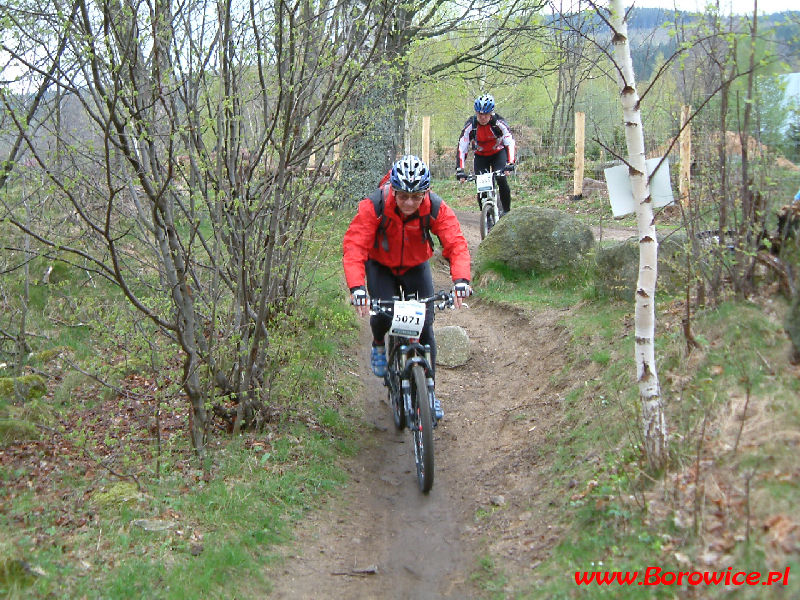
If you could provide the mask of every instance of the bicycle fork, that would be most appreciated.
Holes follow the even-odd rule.
[[[410,368],[406,368],[408,361],[407,346],[400,347],[401,356],[400,360],[401,386],[401,390],[403,401],[403,406],[406,416],[406,422],[410,430],[415,427],[419,428],[420,424],[415,413],[413,404],[411,383]],[[434,406],[433,401],[435,390],[435,385],[434,380],[430,373],[430,367],[426,367],[426,380],[427,396],[432,415],[434,412]],[[424,348],[425,366],[430,365],[431,357],[430,347],[426,345]]]
[[[410,381],[406,379],[402,381],[402,394],[407,424],[409,429],[420,428],[420,424],[414,413],[414,409],[412,405],[412,397]],[[433,401],[434,395],[434,380],[430,377],[426,377],[427,396],[432,416],[434,414],[434,405]]]
[[[411,382],[407,379],[403,379],[401,384],[402,388],[402,394],[404,405],[404,409],[406,416],[406,422],[409,428],[412,428],[414,423],[413,414],[411,394]]]

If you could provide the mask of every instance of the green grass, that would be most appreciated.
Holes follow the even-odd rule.
[[[282,449],[266,461],[234,440],[217,453],[218,471],[212,481],[181,493],[187,482],[176,474],[146,488],[146,494],[130,505],[111,504],[98,512],[92,527],[76,541],[56,537],[53,546],[70,549],[71,541],[81,548],[95,538],[100,551],[92,556],[90,569],[83,573],[72,557],[56,552],[39,553],[20,538],[18,548],[27,557],[38,554],[36,562],[49,575],[37,579],[30,591],[42,597],[62,589],[69,597],[160,598],[226,597],[226,584],[237,580],[237,586],[266,584],[257,574],[276,557],[269,547],[289,541],[293,524],[325,494],[329,494],[344,481],[344,473],[335,466],[330,440],[322,440],[320,434],[294,427],[289,438],[280,438],[275,445]],[[173,521],[175,526],[167,531],[149,532],[136,525],[136,520],[155,518]],[[296,460],[290,469],[275,469],[289,458]],[[63,590],[63,581],[71,583]]]
[[[559,309],[573,307],[592,294],[587,281],[581,279],[581,274],[554,273],[543,275],[517,273],[502,264],[492,264],[487,269],[501,276],[497,278],[491,278],[480,286],[477,293],[482,297],[494,302],[513,304],[536,310],[551,308]]]
[[[581,534],[559,544],[554,551],[554,559],[537,568],[540,585],[524,589],[513,597],[521,599],[546,598],[550,599],[563,598],[674,598],[675,590],[669,586],[637,586],[609,585],[577,586],[574,573],[613,571],[627,572],[636,571],[642,573],[648,564],[642,561],[643,557],[660,553],[663,539],[649,532],[643,524],[631,518],[626,511],[613,503],[607,503],[601,511],[579,506],[575,511],[579,520],[575,527]],[[609,520],[626,521],[630,531],[621,533],[618,528],[610,528],[607,524]],[[660,561],[657,565],[664,570],[681,570],[677,564]]]
[[[488,598],[500,600],[505,598],[505,587],[508,580],[501,568],[498,568],[493,559],[485,555],[478,560],[479,565],[479,569],[471,575],[471,579],[486,593]]]
[[[657,298],[656,359],[671,438],[672,463],[666,474],[648,473],[642,452],[639,425],[639,391],[634,380],[632,303],[616,302],[590,294],[591,280],[572,279],[566,287],[555,277],[527,277],[498,268],[499,277],[478,292],[489,301],[539,310],[551,307],[572,308],[562,322],[569,335],[568,363],[549,379],[554,386],[573,382],[576,368],[594,363],[594,379],[564,392],[561,427],[548,433],[539,452],[550,457],[545,469],[556,490],[570,479],[579,482],[567,495],[561,514],[562,540],[543,563],[529,573],[512,575],[495,566],[502,564],[502,557],[487,555],[476,565],[475,578],[488,582],[485,588],[488,598],[673,598],[685,593],[672,586],[625,586],[582,588],[575,584],[574,571],[633,571],[652,565],[666,571],[715,570],[694,561],[691,567],[675,560],[676,553],[692,557],[704,550],[708,534],[699,536],[645,510],[647,493],[674,494],[676,484],[695,463],[702,422],[707,419],[703,448],[710,480],[741,488],[745,477],[752,476],[749,507],[754,524],[776,514],[795,515],[800,486],[793,474],[796,462],[796,433],[800,428],[800,404],[797,400],[800,383],[785,367],[788,355],[782,324],[760,305],[745,301],[728,301],[717,306],[694,310],[691,329],[701,345],[689,358],[679,321],[685,314],[672,306],[676,299]],[[752,400],[748,412],[754,424],[766,419],[773,423],[751,445],[732,451],[732,434],[722,429],[731,398],[744,398],[749,390]],[[730,554],[736,569],[769,572],[763,533],[753,525],[750,545],[738,540]],[[739,536],[745,528],[741,496],[731,492],[730,526]],[[691,498],[669,501],[691,521]],[[757,598],[762,590],[738,588],[734,597]],[[703,589],[704,598],[727,598],[725,589]],[[502,593],[491,586],[502,576]],[[713,504],[702,509],[705,515],[713,512]],[[779,309],[782,299],[776,298],[772,308]],[[797,562],[789,556],[787,566]]]
[[[266,589],[269,584],[258,574],[278,556],[273,548],[290,540],[293,527],[303,514],[346,482],[346,475],[337,465],[340,456],[352,454],[358,446],[353,434],[358,430],[351,417],[344,417],[331,407],[318,406],[320,428],[294,422],[274,432],[267,444],[263,435],[253,434],[226,441],[212,449],[209,482],[202,481],[202,471],[178,469],[185,461],[175,460],[171,469],[165,468],[161,479],[143,478],[144,492],[129,502],[108,500],[94,508],[95,516],[82,529],[72,530],[56,525],[63,508],[40,509],[40,500],[33,492],[15,497],[12,509],[2,518],[0,529],[13,538],[16,553],[45,573],[17,591],[0,585],[10,598],[23,597],[150,598],[189,598],[228,597],[230,581],[236,581],[237,588]],[[104,484],[113,485],[113,478],[90,481],[72,479],[61,482],[73,490],[75,505],[72,509],[80,516],[81,497]],[[137,519],[164,519],[175,523],[168,531],[147,532],[136,525]],[[191,451],[184,441],[175,451],[184,456]],[[246,441],[263,443],[262,451],[254,451]],[[21,476],[19,472],[2,472],[3,479]],[[97,551],[81,559],[87,549],[96,547]],[[38,541],[45,533],[50,539],[46,545]]]
[[[101,466],[101,458],[57,475],[37,476],[43,489],[18,490],[10,502],[8,489],[0,490],[0,503],[9,508],[0,514],[0,539],[9,541],[6,555],[0,554],[0,595],[15,598],[229,598],[234,585],[238,597],[261,597],[270,584],[261,573],[281,555],[279,547],[291,541],[293,528],[304,515],[348,480],[338,462],[358,451],[361,412],[351,401],[358,386],[347,350],[356,342],[357,321],[346,301],[337,242],[349,219],[333,212],[316,225],[326,233],[313,239],[309,249],[318,259],[302,279],[309,289],[271,329],[273,403],[280,416],[265,432],[247,433],[235,438],[213,433],[203,470],[199,468],[184,430],[162,441],[160,474],[156,476],[153,441],[135,446],[150,435],[145,431],[129,431],[123,420],[105,433],[104,441],[111,450],[115,472],[136,473],[141,490],[126,500],[114,490],[136,488],[129,480],[121,481]],[[105,380],[118,384],[129,375],[147,375],[150,371],[147,321],[134,331],[123,325],[131,320],[131,310],[105,287],[85,287],[79,271],[60,269],[57,284],[35,287],[29,321],[31,329],[46,328],[53,333],[37,342],[31,366],[40,370],[55,366],[64,354],[90,372],[99,370]],[[126,401],[112,402],[95,380],[76,372],[68,372],[40,405],[31,402],[25,414],[31,423],[47,423],[62,433],[64,446],[94,456],[97,428],[109,426],[97,410],[125,410]],[[33,474],[29,467],[2,467],[0,481],[16,482]],[[147,531],[137,524],[143,519],[168,521],[172,526],[162,531]],[[17,560],[36,568],[35,577],[16,569]],[[122,352],[138,346],[146,354],[141,361]],[[166,360],[162,377],[180,379]],[[52,421],[61,417],[71,424],[67,430]],[[81,292],[81,303],[70,303],[70,296]],[[4,400],[0,412],[17,409]]]

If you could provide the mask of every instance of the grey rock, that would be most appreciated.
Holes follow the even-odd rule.
[[[463,365],[468,361],[470,356],[469,337],[465,329],[456,325],[451,325],[435,329],[435,334],[437,349],[437,353],[436,364],[448,367],[455,367]]]
[[[547,273],[558,269],[574,267],[581,263],[584,255],[593,247],[594,237],[591,229],[569,214],[558,210],[527,206],[513,209],[501,219],[479,246],[475,257],[476,273],[480,278],[483,273],[491,270],[493,265],[502,264],[515,271],[527,273]]]
[[[595,280],[598,292],[603,295],[621,299],[633,299],[639,271],[639,245],[637,237],[629,240],[598,248],[596,257]],[[681,233],[672,233],[659,240],[658,257],[657,289],[673,293],[682,290],[685,279],[686,236]]]
[[[131,522],[131,524],[139,527],[147,531],[154,532],[163,531],[171,529],[177,525],[175,522],[157,519],[136,519]]]

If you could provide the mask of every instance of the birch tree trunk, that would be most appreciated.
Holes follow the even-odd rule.
[[[628,156],[628,164],[636,213],[640,248],[639,271],[635,299],[635,356],[641,408],[641,420],[645,453],[651,469],[660,469],[666,466],[668,458],[668,435],[655,360],[654,344],[655,326],[655,288],[657,276],[657,250],[658,246],[654,222],[647,170],[639,97],[637,92],[622,0],[610,0],[611,22],[613,33],[614,57],[618,74]]]

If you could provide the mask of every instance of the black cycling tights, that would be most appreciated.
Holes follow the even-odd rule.
[[[492,171],[502,170],[507,164],[507,149],[504,148],[495,154],[487,156],[474,155],[473,169],[476,174]],[[511,195],[507,177],[503,176],[496,178],[502,210],[504,213],[510,210]]]
[[[396,275],[389,268],[371,259],[365,263],[368,293],[370,297],[385,300],[389,300],[398,295],[402,285],[406,298],[416,293],[416,297],[420,298],[433,296],[434,290],[431,271],[428,261],[410,269],[401,275]],[[434,314],[434,305],[430,302],[426,307],[425,323],[421,333],[420,340],[421,344],[429,344],[431,348],[431,368],[435,370],[436,348],[433,330]],[[391,318],[384,314],[371,315],[370,322],[373,335],[375,341],[383,340],[391,325]]]

